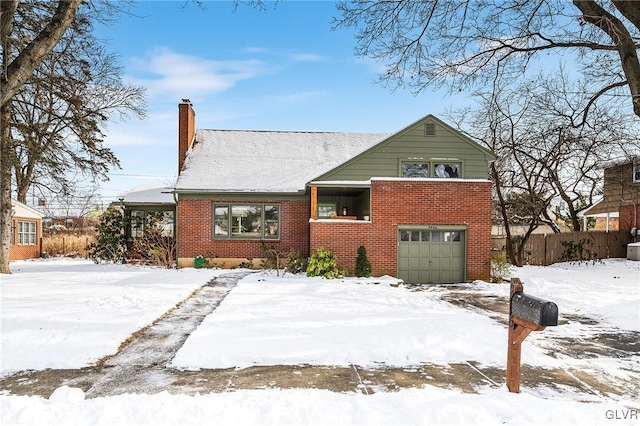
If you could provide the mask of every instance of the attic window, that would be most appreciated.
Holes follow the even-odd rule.
[[[433,123],[426,123],[425,126],[425,135],[428,136],[434,136],[435,134],[435,124]]]
[[[461,163],[435,163],[434,166],[434,177],[441,178],[461,178]]]
[[[421,162],[401,162],[401,177],[408,178],[430,178],[429,169],[429,163]]]

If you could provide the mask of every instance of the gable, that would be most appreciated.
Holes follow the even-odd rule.
[[[35,209],[15,200],[12,200],[12,216],[21,218],[42,219],[44,215]]]
[[[432,115],[428,115],[394,134],[375,146],[347,161],[329,172],[318,177],[313,181],[361,181],[370,179],[374,177],[400,177],[400,168],[403,161],[428,163],[432,166],[439,162],[456,162],[462,164],[462,178],[469,179],[488,179],[488,163],[496,159],[492,153]]]

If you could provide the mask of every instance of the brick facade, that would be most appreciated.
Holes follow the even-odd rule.
[[[373,275],[397,275],[397,233],[399,225],[445,225],[466,227],[466,277],[468,281],[479,279],[488,280],[490,275],[491,205],[491,183],[487,181],[457,180],[420,181],[412,180],[380,180],[374,179],[371,186],[371,222],[358,221],[351,223],[344,221],[319,221],[311,223],[311,233],[310,252],[314,253],[319,247],[325,247],[338,255],[339,268],[344,268],[353,273],[358,246],[364,245],[371,263]]]
[[[624,206],[619,206],[619,230],[630,230],[635,227],[640,229],[640,208],[637,208],[632,205],[628,205]],[[636,216],[634,221],[634,212]]]
[[[13,244],[11,244],[9,252],[9,261],[20,260],[39,258],[41,254],[42,236],[42,221],[39,219],[24,217],[14,217],[12,219],[12,227],[13,239],[12,237]],[[18,222],[36,222],[36,233],[35,244],[18,244],[19,239],[18,234]]]
[[[287,253],[291,250],[297,250],[305,258],[309,256],[309,218],[310,204],[309,200],[288,200],[266,199],[248,201],[235,199],[208,199],[204,200],[190,199],[178,200],[177,207],[176,234],[177,240],[177,252],[179,266],[192,266],[194,257],[202,254],[217,263],[216,259],[225,263],[224,267],[231,267],[248,259],[260,259],[265,256],[261,248],[261,240],[252,239],[248,240],[236,239],[216,239],[212,238],[213,207],[214,203],[226,203],[249,204],[259,203],[280,204],[280,239],[275,241],[270,240],[265,241],[267,245],[272,246],[280,253]]]

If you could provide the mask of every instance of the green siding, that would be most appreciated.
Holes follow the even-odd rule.
[[[462,163],[462,178],[469,179],[488,179],[488,165],[494,158],[491,153],[433,116],[428,116],[393,135],[387,140],[315,180],[367,180],[373,177],[400,177],[400,161],[431,161],[435,159],[456,159]],[[425,123],[435,123],[435,135],[425,135]]]

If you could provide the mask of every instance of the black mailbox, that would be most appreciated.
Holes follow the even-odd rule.
[[[511,301],[511,315],[522,319],[539,326],[557,326],[558,322],[558,308],[555,303],[534,297],[521,292],[517,292],[513,294]]]

